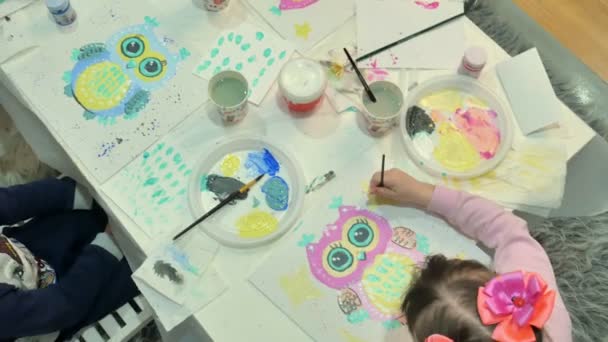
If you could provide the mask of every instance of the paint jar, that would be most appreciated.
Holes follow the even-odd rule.
[[[281,95],[286,102],[290,111],[297,113],[304,113],[312,111],[321,101],[327,85],[327,77],[325,71],[319,63],[310,59],[302,58],[298,58],[290,61],[285,64],[280,72],[278,84]]]
[[[479,77],[482,70],[485,66],[487,61],[487,55],[485,51],[482,47],[476,46],[471,47],[467,48],[464,55],[460,66],[458,70],[459,74],[475,78]]]
[[[76,13],[71,5],[69,0],[45,0],[46,5],[54,20],[58,25],[62,26],[66,26],[71,24],[75,21],[77,17]]]
[[[362,93],[362,100],[364,107],[362,111],[367,123],[367,128],[370,134],[375,135],[381,135],[389,131],[395,125],[403,107],[404,101],[404,97],[402,91],[396,84],[386,81],[378,81],[368,85],[376,98],[377,102],[372,102],[364,89]]]
[[[218,12],[224,9],[228,6],[230,0],[202,0],[205,7],[208,11]]]
[[[208,91],[210,100],[215,104],[222,119],[226,123],[235,123],[243,119],[247,113],[248,99],[250,92],[248,82],[244,76],[240,73],[235,71],[227,70],[219,73],[212,77],[209,83]]]

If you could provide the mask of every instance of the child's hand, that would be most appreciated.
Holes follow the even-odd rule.
[[[392,169],[384,172],[384,187],[378,187],[381,177],[380,172],[376,172],[373,176],[370,182],[370,194],[396,202],[401,205],[423,208],[427,208],[432,196],[434,190],[434,186],[426,183],[420,182],[404,172],[397,169]]]

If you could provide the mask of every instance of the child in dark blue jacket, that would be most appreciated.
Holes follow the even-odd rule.
[[[102,318],[137,295],[138,291],[131,278],[131,271],[122,254],[106,231],[107,218],[103,210],[79,189],[73,180],[65,178],[44,180],[14,187],[0,189],[0,259],[0,341],[11,341],[19,337],[45,335],[59,341],[65,340],[82,328]]]

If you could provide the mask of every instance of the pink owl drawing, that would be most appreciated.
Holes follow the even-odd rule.
[[[305,8],[319,1],[320,0],[281,0],[279,5],[279,9],[282,10],[287,10],[300,9]]]
[[[424,255],[416,249],[416,233],[405,227],[392,228],[386,219],[368,210],[350,206],[343,206],[338,209],[339,217],[337,221],[328,225],[319,241],[306,246],[307,258],[311,272],[317,280],[330,288],[337,290],[337,307],[345,314],[348,321],[352,323],[358,323],[367,319],[386,321],[398,319],[401,315],[399,310],[403,294],[411,280],[411,274],[424,262]]]

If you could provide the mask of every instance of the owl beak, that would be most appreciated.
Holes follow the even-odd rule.
[[[127,69],[131,69],[136,67],[136,62],[134,60],[130,60],[126,65]]]
[[[358,260],[362,261],[366,260],[366,252],[363,252],[363,251],[359,253],[357,257],[358,259]]]

